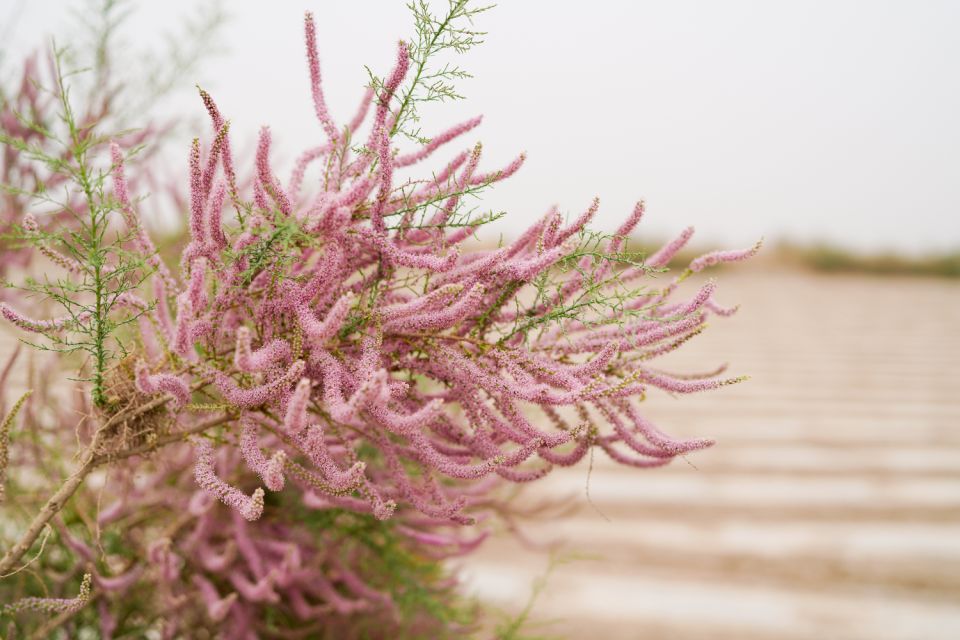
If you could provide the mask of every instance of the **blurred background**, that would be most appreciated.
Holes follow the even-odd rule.
[[[943,1],[659,2],[534,3],[505,0],[476,21],[488,42],[456,61],[476,76],[460,84],[466,100],[423,110],[425,135],[480,113],[485,155],[497,167],[525,149],[529,161],[520,173],[484,198],[484,206],[509,214],[485,233],[489,242],[523,228],[553,204],[575,215],[600,195],[599,227],[611,230],[639,197],[649,205],[636,246],[647,246],[693,224],[701,248],[748,246],[763,236],[766,250],[750,264],[718,271],[722,301],[742,306],[735,318],[721,320],[671,358],[676,371],[695,372],[729,362],[731,373],[751,375],[749,382],[694,397],[649,396],[646,409],[661,428],[676,435],[717,437],[718,446],[665,469],[644,472],[616,467],[602,457],[537,484],[522,499],[532,507],[548,501],[570,510],[566,516],[534,519],[521,527],[539,551],[504,533],[463,565],[471,592],[513,615],[532,603],[530,618],[543,635],[576,638],[947,638],[960,638],[960,259],[960,38],[960,3]],[[194,83],[208,89],[232,123],[231,133],[250,142],[262,124],[271,124],[280,166],[323,135],[312,113],[300,32],[303,9],[315,10],[325,87],[334,116],[349,117],[368,79],[364,64],[380,74],[390,65],[396,41],[413,33],[403,1],[305,1],[277,3],[230,3],[210,55],[187,77],[178,78],[162,109],[195,115],[172,132],[163,152],[173,172],[184,170],[189,139],[206,130]],[[78,2],[1,0],[2,73],[6,74],[52,33],[69,45]],[[133,2],[124,34],[133,48],[149,51],[209,3],[170,0],[163,3]],[[131,56],[124,72],[135,79],[142,59]]]

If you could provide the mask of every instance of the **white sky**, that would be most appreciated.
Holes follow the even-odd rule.
[[[704,241],[749,245],[757,238],[827,239],[854,248],[917,251],[960,247],[960,2],[921,0],[808,0],[527,2],[503,0],[476,25],[489,33],[486,43],[458,61],[477,77],[460,85],[468,100],[425,112],[425,133],[481,113],[486,121],[463,145],[482,139],[488,168],[506,163],[517,151],[529,152],[525,169],[485,197],[485,206],[509,211],[503,231],[522,227],[554,203],[575,215],[597,194],[602,200],[599,225],[612,229],[639,197],[648,201],[644,230],[659,239],[693,223]],[[232,124],[232,133],[253,135],[261,124],[271,124],[281,159],[323,138],[312,113],[303,54],[301,19],[304,8],[315,11],[325,88],[334,115],[347,120],[366,81],[364,63],[383,75],[391,65],[397,40],[411,35],[411,21],[401,0],[229,2],[233,18],[224,32],[225,55],[210,60],[198,77],[183,77],[182,112],[202,114],[202,107],[190,91],[197,80],[210,90]],[[13,54],[37,45],[45,33],[62,32],[69,0],[34,0],[25,4],[6,48]],[[142,1],[129,35],[139,42],[172,28],[197,0]],[[5,25],[19,1],[0,0]],[[184,131],[183,161],[191,131]]]

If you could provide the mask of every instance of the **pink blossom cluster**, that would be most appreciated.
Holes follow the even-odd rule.
[[[95,550],[61,526],[58,535],[92,574],[102,637],[112,637],[120,624],[109,605],[111,596],[148,583],[164,616],[164,637],[181,637],[200,624],[219,630],[227,638],[260,638],[268,610],[331,631],[360,616],[383,629],[398,623],[399,599],[376,571],[376,552],[341,534],[356,522],[379,525],[420,556],[436,561],[472,552],[488,534],[483,524],[497,511],[500,486],[539,480],[556,468],[578,464],[597,448],[616,463],[653,468],[712,444],[712,440],[671,438],[644,416],[639,403],[651,388],[681,394],[714,389],[739,379],[673,374],[651,364],[701,332],[709,316],[733,313],[716,301],[713,280],[683,298],[680,286],[691,274],[718,263],[744,260],[757,250],[715,252],[699,257],[673,279],[657,277],[690,239],[692,228],[641,261],[624,246],[645,213],[639,202],[613,235],[603,236],[588,231],[599,201],[569,222],[554,208],[504,246],[474,250],[464,248],[483,222],[463,217],[463,200],[514,174],[524,162],[523,154],[493,170],[481,168],[482,145],[463,145],[435,171],[411,178],[406,172],[425,166],[480,125],[480,118],[468,119],[413,149],[399,149],[394,130],[404,103],[398,97],[411,72],[408,46],[400,41],[391,71],[363,95],[355,115],[345,124],[334,120],[324,96],[313,19],[308,13],[304,23],[310,94],[325,140],[302,151],[285,181],[271,161],[272,131],[264,127],[246,172],[235,158],[229,123],[208,93],[200,91],[213,128],[208,141],[194,140],[189,151],[189,235],[176,270],[165,265],[142,224],[124,164],[125,140],[111,147],[113,194],[135,250],[153,267],[147,288],[120,296],[117,308],[136,315],[139,337],[132,382],[141,403],[165,399],[164,413],[184,432],[202,423],[202,412],[212,411],[230,420],[192,436],[190,447],[171,447],[134,483],[132,463],[123,463],[96,525],[105,527],[151,510],[176,515],[137,541],[144,551],[120,571],[100,571]],[[68,331],[77,318],[34,320],[3,303],[0,315],[26,332]],[[40,233],[37,221],[29,215],[20,222],[26,233]],[[46,608],[67,609],[75,604],[57,601]],[[355,637],[356,627],[345,627],[341,637]]]
[[[393,584],[382,568],[376,545],[353,538],[341,520],[347,513],[311,525],[303,513],[331,511],[314,497],[304,497],[302,506],[289,505],[284,511],[251,522],[243,504],[219,504],[217,489],[196,481],[188,471],[197,463],[190,448],[176,448],[153,473],[143,475],[133,464],[118,467],[115,478],[126,489],[109,493],[97,517],[97,526],[105,530],[129,518],[141,517],[144,512],[176,514],[177,527],[164,526],[165,535],[131,536],[127,543],[138,549],[132,562],[112,572],[97,568],[98,553],[92,545],[62,526],[58,536],[92,576],[92,585],[99,595],[98,622],[101,638],[115,637],[119,626],[117,607],[136,587],[149,584],[151,608],[167,612],[161,623],[162,638],[178,638],[204,627],[224,638],[254,639],[266,633],[267,611],[287,616],[302,630],[340,631],[338,637],[358,637],[358,628],[372,629],[375,637],[386,637],[401,626],[406,633],[419,628],[425,638],[433,635],[437,622],[426,616],[402,618],[396,596],[415,585]],[[436,561],[470,552],[486,537],[484,533],[468,538],[457,529],[426,528],[413,519],[393,529],[397,547],[424,560]],[[239,448],[201,446],[199,465],[211,473],[226,474],[229,469],[243,470]],[[53,600],[33,606],[33,600],[18,605],[18,609],[65,607],[68,601]],[[142,477],[139,483],[130,482],[134,472]],[[364,519],[352,522],[362,530]],[[443,582],[425,588],[446,588]]]
[[[355,116],[343,127],[332,119],[322,91],[312,16],[304,22],[314,109],[328,140],[303,152],[285,183],[271,167],[271,130],[262,129],[252,168],[250,201],[240,193],[228,124],[209,95],[202,93],[215,133],[205,151],[196,140],[190,151],[190,241],[182,255],[180,279],[162,270],[154,280],[156,306],[144,338],[144,361],[138,366],[138,388],[146,394],[169,393],[184,407],[193,383],[210,381],[218,399],[238,412],[239,447],[244,464],[261,479],[262,488],[241,490],[216,473],[211,443],[197,443],[197,484],[251,521],[264,514],[264,493],[294,485],[312,506],[344,508],[388,519],[400,508],[436,523],[474,523],[473,506],[482,503],[492,481],[528,482],[545,476],[554,467],[576,464],[595,446],[620,463],[641,467],[660,466],[679,455],[711,445],[707,439],[679,440],[666,435],[641,415],[636,401],[652,386],[679,394],[716,388],[732,380],[675,376],[649,366],[651,360],[676,348],[701,330],[710,313],[727,313],[713,299],[715,284],[707,283],[691,300],[672,300],[686,272],[665,286],[650,286],[621,304],[551,320],[553,311],[570,307],[598,288],[614,293],[666,263],[690,237],[687,231],[644,263],[622,268],[614,260],[643,215],[642,202],[602,246],[602,257],[577,253],[578,243],[597,208],[596,203],[568,225],[554,209],[505,247],[463,253],[460,248],[476,229],[450,224],[463,193],[510,177],[525,160],[522,155],[498,170],[480,171],[480,145],[457,152],[441,171],[428,179],[401,178],[398,171],[417,164],[477,126],[476,118],[437,135],[422,147],[405,153],[395,148],[392,132],[394,96],[408,74],[407,44],[399,43],[395,65],[374,94],[367,91]],[[562,280],[556,290],[525,307],[519,304],[523,291],[545,277]],[[709,254],[694,261],[689,270],[749,257],[757,249]],[[115,149],[115,192],[129,206],[120,153]],[[352,142],[371,109],[373,118],[360,154]],[[323,172],[311,193],[303,188],[307,171],[316,166]],[[226,205],[233,206],[239,224],[225,223]]]

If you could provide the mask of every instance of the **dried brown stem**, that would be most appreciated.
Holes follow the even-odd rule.
[[[153,442],[119,452],[103,453],[96,453],[104,434],[108,432],[109,428],[123,420],[129,419],[163,405],[169,401],[170,397],[161,397],[139,406],[132,410],[114,415],[97,430],[92,441],[80,455],[80,464],[43,506],[20,538],[4,555],[0,561],[0,576],[7,574],[29,549],[49,522],[63,507],[93,470],[102,465],[131,457],[148,453],[168,444],[181,441],[190,435],[196,434],[234,419],[232,415],[222,416],[198,424],[185,430],[163,436]]]

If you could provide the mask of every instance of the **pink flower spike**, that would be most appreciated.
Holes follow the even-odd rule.
[[[417,297],[408,302],[389,307],[382,312],[382,317],[385,322],[405,317],[418,312],[449,304],[454,297],[462,293],[465,286],[461,283],[452,283],[438,287],[426,295]]]
[[[705,303],[706,308],[713,312],[715,314],[722,317],[728,317],[734,315],[739,309],[738,305],[731,307],[720,307],[714,300],[710,299]]]
[[[151,395],[163,392],[169,393],[173,398],[173,405],[175,409],[183,408],[190,400],[190,389],[180,378],[171,374],[160,373],[156,374],[150,374],[147,364],[141,360],[136,363],[135,370],[135,386],[142,393]]]
[[[49,320],[34,320],[16,312],[5,303],[0,302],[0,313],[6,320],[22,329],[26,331],[37,333],[42,333],[50,331],[60,331],[84,322],[91,317],[91,312],[83,312],[74,317],[70,316],[65,316]]]
[[[356,111],[348,126],[351,132],[355,132],[360,127],[368,112],[374,96],[374,90],[371,86],[366,88]]]
[[[592,219],[598,210],[600,201],[599,197],[595,197],[590,207],[566,228],[558,232],[553,241],[554,245],[560,244],[568,239],[575,234],[580,232]]]
[[[4,605],[2,611],[9,616],[21,611],[30,610],[48,613],[70,613],[78,611],[84,607],[90,599],[92,576],[88,572],[83,578],[78,595],[74,598],[65,599],[61,598],[47,598],[33,597],[23,598]]]
[[[762,240],[749,249],[728,251],[714,251],[701,256],[693,260],[689,265],[689,269],[694,272],[698,272],[707,267],[723,263],[742,261],[751,257],[759,251],[762,245]]]
[[[467,294],[452,304],[440,310],[431,310],[405,316],[388,322],[384,324],[384,331],[406,332],[415,331],[441,331],[452,327],[478,309],[482,302],[485,291],[485,287],[481,284],[475,284]]]
[[[244,573],[238,570],[234,570],[230,572],[229,577],[231,583],[237,591],[246,600],[253,602],[267,602],[275,604],[280,602],[280,598],[275,589],[274,578],[272,574],[268,574],[256,582],[252,582]]]
[[[145,258],[148,264],[157,270],[163,283],[171,292],[177,290],[176,283],[167,266],[161,259],[152,241],[140,222],[131,202],[124,170],[124,161],[122,151],[117,143],[111,142],[110,148],[113,167],[112,174],[115,195],[120,205],[121,212],[127,225],[134,233],[135,245]]]
[[[213,448],[210,442],[204,439],[200,439],[195,446],[196,454],[196,461],[194,473],[197,484],[206,491],[240,513],[243,518],[249,521],[257,520],[262,515],[264,504],[264,493],[262,488],[258,487],[250,497],[223,481],[215,474],[213,456]]]
[[[455,247],[445,256],[426,254],[417,254],[402,250],[392,242],[383,240],[380,244],[385,256],[393,263],[397,265],[422,269],[438,273],[442,273],[450,270],[455,266],[459,257],[459,250]]]
[[[228,242],[223,229],[222,210],[226,195],[226,186],[223,182],[219,182],[214,189],[212,198],[210,200],[207,215],[208,228],[207,233],[210,251],[215,256],[220,254],[228,247]]]
[[[277,338],[256,350],[251,350],[251,336],[250,331],[245,325],[236,329],[236,346],[234,358],[234,364],[241,371],[249,373],[263,372],[275,363],[288,361],[292,353],[289,343],[282,339]]]
[[[340,297],[327,313],[322,321],[318,321],[313,313],[305,303],[297,306],[296,311],[298,322],[313,345],[321,346],[336,335],[343,325],[353,304],[354,298],[352,294],[348,293]]]
[[[301,378],[288,402],[284,421],[284,425],[286,432],[292,435],[298,435],[307,425],[307,410],[312,390],[312,381],[308,378]]]
[[[645,205],[643,201],[638,201],[631,214],[616,231],[607,248],[607,252],[612,254],[617,253],[625,240],[640,221],[645,211]],[[609,262],[605,262],[604,265],[609,265]]]
[[[209,196],[218,163],[224,143],[227,138],[229,131],[229,122],[224,122],[218,130],[215,137],[210,150],[208,151],[206,167],[203,169],[201,177],[201,195],[205,201]]]
[[[476,186],[500,181],[508,178],[518,171],[526,159],[526,153],[521,153],[520,155],[505,167],[499,170],[474,176],[470,181],[469,185]]]
[[[688,379],[676,378],[668,375],[642,370],[640,380],[656,387],[675,393],[685,394],[712,390],[741,382],[747,378],[713,379]]]
[[[429,156],[439,147],[473,129],[479,125],[482,120],[482,116],[478,116],[457,125],[431,138],[429,142],[415,152],[396,157],[396,167],[404,167],[415,163]]]
[[[635,427],[643,436],[651,444],[673,455],[678,455],[710,447],[717,443],[714,439],[707,438],[700,438],[683,440],[671,437],[662,432],[648,420],[644,418],[633,404],[626,400],[619,400],[619,406],[634,423]]]
[[[338,491],[357,487],[363,480],[366,467],[364,462],[358,461],[345,471],[341,470],[339,466],[333,458],[325,441],[325,435],[320,425],[312,425],[308,429],[305,437],[302,441],[303,447],[313,463],[317,466],[332,488]]]
[[[205,287],[205,282],[207,263],[207,259],[201,256],[196,259],[191,266],[191,273],[188,291],[190,302],[191,313],[198,314],[208,306],[208,299]]]
[[[252,470],[259,475],[268,489],[275,492],[283,489],[285,482],[283,470],[287,455],[281,450],[276,452],[268,461],[264,456],[259,446],[256,424],[245,414],[241,419],[243,429],[240,440],[240,448],[242,456]]]
[[[260,188],[267,192],[274,201],[281,212],[287,216],[291,215],[293,210],[292,204],[279,182],[274,176],[269,164],[269,153],[272,139],[269,127],[262,127],[260,133],[256,155],[256,161],[258,181]]]
[[[227,615],[238,596],[237,592],[232,592],[225,597],[221,598],[214,585],[209,580],[198,574],[193,574],[192,579],[197,587],[207,607],[207,614],[213,622],[221,622]]]
[[[398,44],[396,60],[396,64],[390,75],[383,83],[383,90],[378,97],[378,123],[382,125],[385,124],[385,117],[390,101],[406,74],[409,66],[409,56],[407,43],[401,40]]]
[[[683,317],[695,312],[704,306],[709,300],[716,289],[716,281],[710,278],[698,292],[696,296],[688,302],[679,307],[676,311],[669,314],[679,317]]]
[[[196,246],[202,246],[205,242],[204,204],[205,200],[203,192],[200,142],[198,138],[194,138],[191,147],[189,157],[190,187],[190,229],[192,241]]]
[[[193,345],[192,336],[192,322],[193,312],[189,295],[185,292],[177,296],[177,310],[176,325],[174,337],[173,351],[181,356],[187,357]]]
[[[339,141],[339,133],[330,115],[326,104],[321,85],[321,78],[316,38],[316,33],[313,14],[309,12],[305,12],[304,25],[306,52],[310,77],[311,91],[316,115],[331,142],[335,144]]]
[[[237,185],[230,144],[229,132],[224,135],[221,150],[221,162],[230,192],[231,197],[236,201],[237,195]],[[211,118],[214,131],[216,132],[220,131],[225,122],[216,105],[211,96],[205,91],[198,87],[201,98],[207,111]]]
[[[618,450],[612,442],[602,438],[597,441],[600,446],[610,459],[621,464],[638,468],[656,468],[670,463],[673,457],[654,458],[632,455],[628,455]]]
[[[22,227],[28,236],[34,237],[36,243],[36,247],[40,252],[54,263],[66,270],[76,274],[83,274],[84,268],[80,262],[62,255],[48,246],[45,239],[38,237],[39,233],[39,226],[35,217],[32,213],[28,212],[23,216]]]
[[[687,243],[694,233],[694,227],[687,227],[677,238],[662,247],[645,261],[645,266],[649,268],[661,268],[666,266],[670,261]]]
[[[599,353],[589,362],[581,365],[574,365],[569,368],[571,372],[578,377],[585,378],[589,378],[602,372],[603,370],[617,354],[617,344],[613,341],[603,346]]]
[[[227,401],[242,408],[251,408],[259,406],[277,397],[281,391],[288,387],[303,374],[305,364],[303,360],[296,360],[282,376],[268,383],[248,389],[243,389],[231,378],[223,372],[216,370],[211,371],[214,377],[214,382]]]
[[[393,157],[390,145],[390,134],[386,118],[392,97],[402,81],[408,69],[409,63],[408,49],[406,43],[399,41],[396,65],[384,82],[379,96],[375,119],[369,145],[376,151],[379,162],[379,189],[370,216],[372,227],[378,238],[387,235],[383,218],[385,206],[391,190],[393,166]]]
[[[299,156],[296,162],[288,184],[288,193],[293,203],[298,200],[305,173],[308,165],[315,160],[323,157],[330,152],[331,148],[330,144],[326,144],[308,149]]]
[[[133,568],[118,576],[104,577],[94,573],[94,582],[98,588],[105,591],[124,592],[134,585],[139,578],[143,570],[143,565],[135,565]]]

